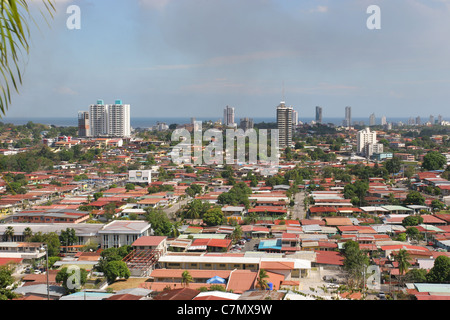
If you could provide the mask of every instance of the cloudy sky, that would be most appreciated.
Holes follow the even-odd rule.
[[[118,98],[131,105],[132,117],[202,117],[220,118],[226,104],[236,108],[236,117],[275,117],[275,108],[284,96],[286,103],[299,111],[299,117],[313,117],[315,105],[323,106],[324,117],[344,117],[345,106],[352,106],[354,117],[368,117],[373,112],[378,116],[399,117],[439,115],[450,116],[450,0],[161,0],[56,0],[57,13],[48,25],[36,15],[39,29],[32,28],[32,47],[24,65],[24,78],[19,94],[15,94],[6,117],[76,117],[78,110],[85,110],[99,98],[109,104]],[[81,30],[69,30],[65,24],[70,15],[65,11],[69,5],[77,5],[81,11]],[[369,5],[378,5],[381,9],[381,30],[369,30],[366,25]]]

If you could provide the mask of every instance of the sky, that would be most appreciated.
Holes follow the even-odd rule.
[[[131,105],[131,117],[201,117],[222,118],[224,106],[235,107],[237,117],[275,117],[277,105],[283,100],[299,112],[299,118],[314,116],[315,106],[322,106],[324,118],[344,116],[346,106],[352,106],[352,117],[368,117],[373,113],[379,118],[439,115],[449,117],[450,89],[450,0],[148,0],[54,0],[57,13],[47,23],[39,16],[40,2],[35,0],[31,10],[37,26],[31,25],[31,49],[23,64],[23,82],[14,97],[5,117],[77,117],[78,111],[85,110],[99,99],[112,104],[117,98]],[[71,30],[65,24],[72,14],[65,12],[71,4],[80,7],[81,28]],[[379,5],[381,29],[367,29],[367,21],[371,15],[366,9],[371,5]]]

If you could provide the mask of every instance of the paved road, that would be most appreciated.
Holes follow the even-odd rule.
[[[303,191],[299,191],[301,192],[296,193],[294,198],[295,204],[291,211],[293,220],[299,219],[301,220],[306,218],[306,212],[304,208],[304,203],[305,194]]]
[[[188,203],[189,200],[188,199],[184,199],[176,203],[169,208],[164,208],[163,210],[167,215],[169,219],[171,219],[175,220],[176,218],[175,213],[181,208]]]

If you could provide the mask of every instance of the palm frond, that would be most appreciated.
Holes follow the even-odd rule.
[[[22,67],[23,59],[29,52],[29,48],[30,30],[29,26],[30,22],[35,22],[31,16],[27,0],[0,0],[0,54],[1,58],[0,67],[0,85],[1,89],[0,96],[0,119],[2,114],[5,115],[8,108],[11,102],[11,88],[18,93],[19,87],[22,83]],[[44,7],[45,12],[52,17],[55,10],[52,0],[42,0]]]

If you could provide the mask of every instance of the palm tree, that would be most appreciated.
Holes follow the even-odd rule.
[[[0,17],[0,56],[1,54],[0,70],[1,74],[0,81],[1,92],[0,97],[0,113],[6,114],[8,107],[11,102],[11,88],[18,93],[18,84],[22,84],[22,71],[20,65],[24,56],[24,51],[27,55],[30,47],[29,45],[30,31],[27,19],[34,21],[30,14],[28,4],[29,0],[1,0]],[[42,0],[46,10],[51,16],[55,8],[53,5],[53,0]]]
[[[264,290],[265,288],[266,290],[269,286],[267,279],[269,278],[268,274],[267,274],[266,270],[262,269],[260,269],[259,274],[257,280],[257,286]]]
[[[190,284],[193,280],[193,279],[190,273],[188,272],[190,271],[185,270],[182,274],[182,278],[181,282],[184,287],[189,286],[189,282]]]
[[[24,240],[27,241],[31,238],[33,233],[30,227],[26,227],[24,230],[23,234],[24,236]]]
[[[5,239],[6,237],[6,241],[8,241],[12,239],[14,235],[14,228],[12,226],[8,226],[5,231],[4,234]]]
[[[410,256],[408,252],[404,249],[400,249],[398,253],[395,256],[394,260],[398,262],[399,273],[400,273],[401,278],[403,278],[403,276],[408,270],[408,269],[411,265],[410,261],[409,263],[410,257]]]

